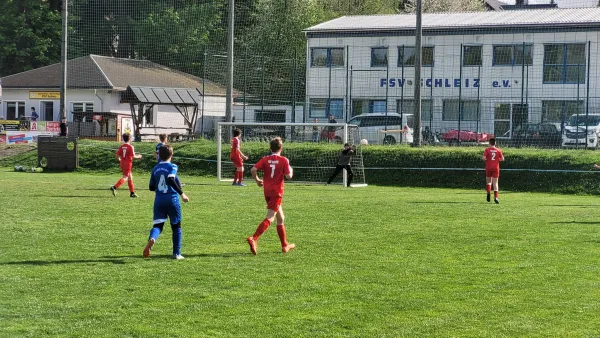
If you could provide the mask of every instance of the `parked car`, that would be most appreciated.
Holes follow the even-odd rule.
[[[460,138],[460,142],[475,143],[479,144],[480,143],[486,143],[489,139],[494,137],[494,135],[486,133],[478,133],[471,131],[463,130],[459,131],[454,129],[442,134],[442,139],[447,142],[451,145],[459,144],[459,136]]]
[[[359,127],[360,140],[366,139],[369,144],[384,144],[409,143],[413,143],[413,126],[414,118],[413,114],[405,114],[401,115],[396,113],[375,113],[373,114],[362,114],[354,117],[347,123],[350,125],[355,125]],[[338,131],[336,134],[336,139],[341,136]]]
[[[556,147],[560,147],[562,140],[561,133],[555,124],[547,123],[536,124],[530,123],[526,123],[516,128],[513,132],[512,140],[511,144],[518,146]]]
[[[562,136],[562,147],[580,147],[597,148],[599,144],[598,140],[600,136],[600,114],[581,114],[577,115],[572,115],[568,120],[565,126],[563,135]]]

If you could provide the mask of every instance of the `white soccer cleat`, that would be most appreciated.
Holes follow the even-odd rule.
[[[176,260],[183,260],[185,257],[181,255],[173,255],[172,258]]]

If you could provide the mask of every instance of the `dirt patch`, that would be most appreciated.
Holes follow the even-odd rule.
[[[0,158],[4,158],[7,157],[17,155],[31,151],[37,148],[37,144],[24,144],[22,145],[0,145]]]

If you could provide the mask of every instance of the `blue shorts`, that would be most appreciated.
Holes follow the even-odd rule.
[[[168,217],[170,221],[171,225],[173,225],[181,223],[182,217],[181,206],[178,195],[177,197],[171,198],[155,199],[154,204],[154,209],[153,224],[158,224],[166,222]]]

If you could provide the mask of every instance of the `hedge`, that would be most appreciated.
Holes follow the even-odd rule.
[[[364,146],[363,151],[364,163],[367,183],[377,185],[467,188],[482,189],[484,184],[484,171],[475,169],[483,167],[482,157],[483,147],[432,147],[414,148],[407,146]],[[504,152],[506,160],[502,165],[500,184],[502,190],[547,192],[600,194],[599,173],[592,168],[593,164],[600,159],[600,154],[594,151],[515,148],[505,148]],[[179,164],[182,174],[216,176],[216,143],[206,140],[173,144],[176,158],[175,162]],[[117,143],[82,140],[80,144],[80,165],[84,172],[119,172],[113,160]],[[341,146],[334,144],[296,144],[290,143],[284,145],[284,153],[293,154],[292,166],[301,167],[308,165],[316,160],[323,166],[333,166]],[[134,165],[140,171],[150,171],[155,164],[153,143],[135,143],[136,151],[148,155]],[[25,165],[33,165],[35,161],[36,151],[0,159],[0,166]],[[255,160],[268,153],[264,143],[243,143],[243,152],[250,157],[250,161]],[[576,173],[554,172],[546,172],[542,170],[568,170],[585,171]],[[426,170],[422,168],[444,168],[447,170]],[[297,175],[302,175],[302,171],[297,169]],[[519,169],[517,172],[505,169]]]

